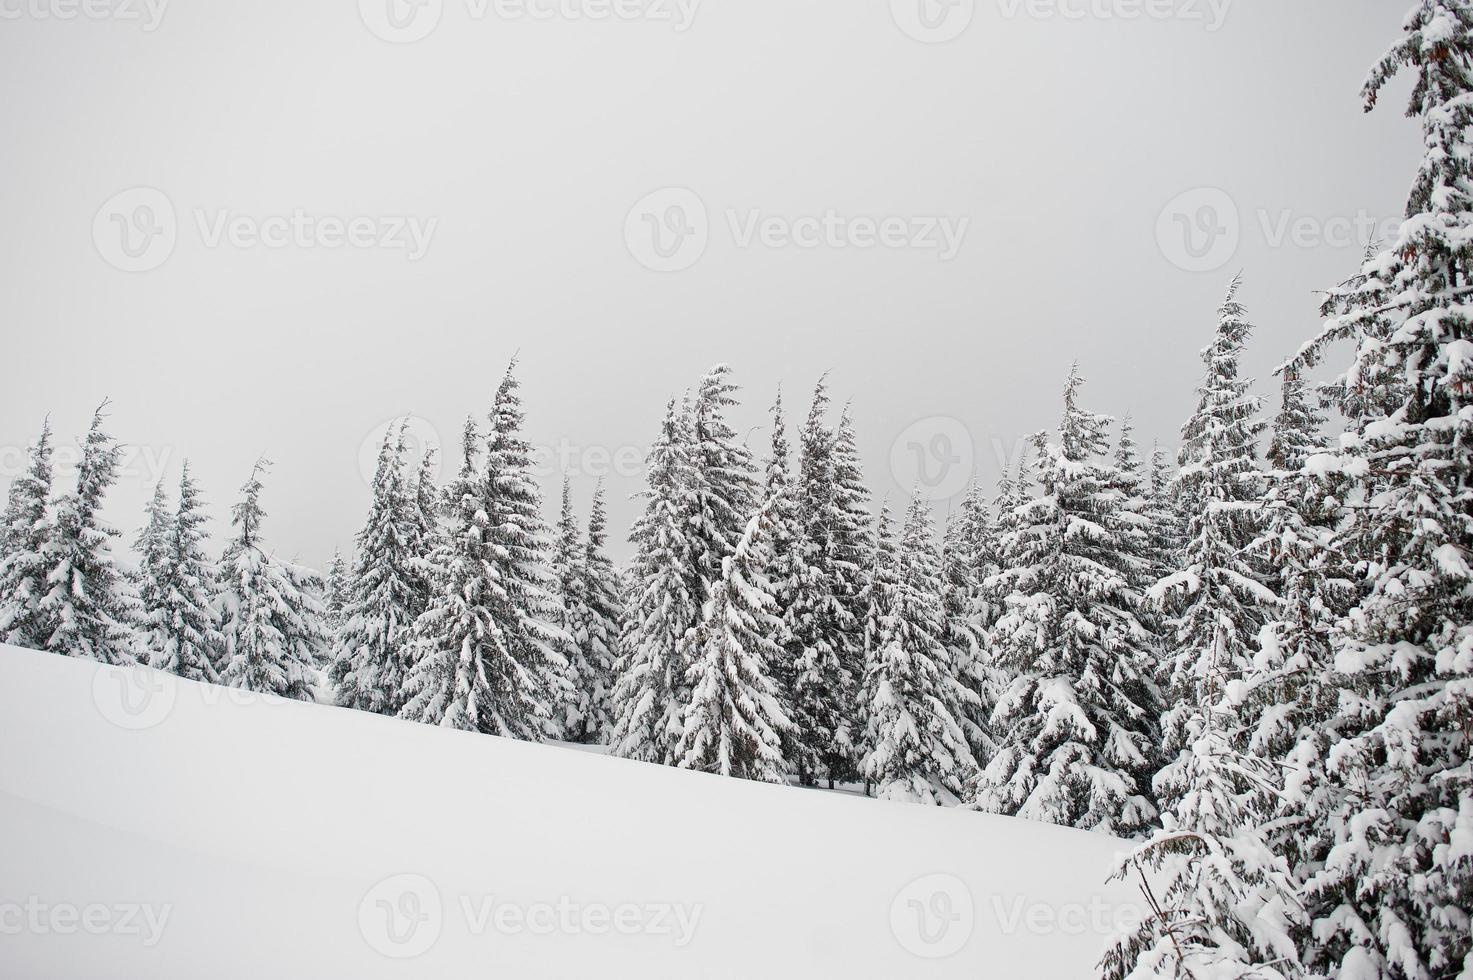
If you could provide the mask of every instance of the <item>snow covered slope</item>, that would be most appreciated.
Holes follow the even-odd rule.
[[[323,706],[265,701],[139,669],[120,671],[51,655],[0,647],[0,975],[8,977],[681,977],[1087,978],[1113,927],[1138,913],[1132,887],[1103,884],[1119,841],[1017,820],[727,780],[562,749],[446,731]]]

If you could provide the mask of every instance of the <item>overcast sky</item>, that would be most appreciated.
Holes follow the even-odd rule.
[[[259,454],[276,461],[266,492],[267,536],[278,551],[318,566],[351,541],[368,503],[362,460],[389,417],[412,412],[416,432],[454,452],[465,414],[485,415],[508,359],[519,350],[528,437],[573,471],[580,513],[599,473],[609,474],[616,557],[625,558],[643,449],[657,432],[664,404],[716,361],[729,361],[744,389],[738,429],[760,426],[780,383],[797,423],[815,378],[829,370],[836,401],[850,397],[871,486],[896,501],[916,482],[943,507],[973,469],[989,487],[1023,435],[1056,424],[1069,362],[1079,360],[1091,409],[1135,417],[1142,439],[1176,443],[1224,289],[1239,267],[1257,332],[1246,365],[1270,393],[1272,367],[1316,330],[1315,293],[1354,271],[1369,223],[1399,216],[1419,148],[1400,87],[1368,117],[1357,98],[1366,70],[1393,40],[1408,3],[1383,0],[962,0],[583,0],[267,0],[230,4],[193,0],[0,0],[0,189],[4,383],[0,387],[0,485],[16,473],[45,412],[69,446],[103,396],[113,398],[111,430],[134,449],[107,513],[131,540],[153,481],[190,458],[220,519]]]

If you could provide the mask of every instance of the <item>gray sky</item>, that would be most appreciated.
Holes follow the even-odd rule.
[[[508,358],[519,349],[529,438],[572,468],[581,511],[597,474],[608,472],[616,556],[624,558],[640,458],[669,398],[723,359],[746,389],[738,429],[760,425],[780,382],[797,423],[815,378],[830,368],[835,399],[851,398],[871,486],[897,500],[917,479],[940,500],[973,468],[989,488],[1022,435],[1056,423],[1068,363],[1079,360],[1091,409],[1135,416],[1141,439],[1171,441],[1193,404],[1199,361],[1227,282],[1239,267],[1258,332],[1247,367],[1260,378],[1316,329],[1314,294],[1355,269],[1365,223],[1398,216],[1419,149],[1400,86],[1368,117],[1357,99],[1366,70],[1393,40],[1408,3],[1374,0],[1060,0],[616,0],[336,0],[332,2],[156,0],[0,0],[0,134],[0,287],[6,381],[0,388],[0,485],[13,476],[46,411],[68,446],[104,394],[113,398],[111,430],[134,449],[108,515],[131,538],[154,480],[190,457],[220,519],[260,453],[272,457],[266,533],[278,550],[317,565],[351,540],[367,505],[362,446],[392,415],[414,413],[416,430],[454,450],[465,414],[485,414]]]

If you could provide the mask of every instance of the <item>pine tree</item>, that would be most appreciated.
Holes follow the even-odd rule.
[[[413,626],[425,607],[425,593],[416,568],[421,542],[410,541],[419,508],[405,476],[405,431],[402,425],[397,435],[392,430],[385,436],[371,488],[372,500],[366,521],[356,540],[354,565],[329,672],[337,705],[395,716],[403,705],[405,679],[413,658],[410,649]]]
[[[1147,514],[1149,492],[1143,476],[1131,417],[1127,415],[1122,421],[1114,458],[1120,504],[1115,510],[1113,530],[1118,540],[1117,551],[1122,569],[1133,593],[1142,597],[1159,579],[1151,542],[1151,528]],[[1140,609],[1136,609],[1137,618],[1147,622]]]
[[[797,581],[801,571],[799,525],[791,446],[788,438],[781,389],[771,409],[771,432],[769,453],[765,469],[765,494],[769,502],[770,520],[769,540],[770,564],[767,576],[775,606],[774,613],[780,624],[774,637],[782,652],[772,658],[768,667],[784,707],[785,716],[791,715],[796,675],[789,653],[793,642],[788,632]],[[789,718],[789,724],[783,729],[784,757],[790,761],[798,756],[799,734]]]
[[[432,559],[439,572],[430,602],[414,626],[412,664],[405,679],[401,718],[458,730],[482,731],[484,707],[493,699],[482,647],[500,632],[484,602],[489,589],[485,539],[490,516],[483,499],[486,486],[480,472],[480,436],[474,420],[468,418],[463,429],[461,471],[445,493],[451,524]]]
[[[994,500],[995,518],[992,524],[991,535],[994,563],[987,576],[982,579],[981,592],[986,616],[984,624],[989,646],[995,648],[997,644],[993,636],[998,623],[1007,610],[1007,598],[1013,589],[1009,579],[999,573],[1007,566],[1010,560],[1005,544],[1020,524],[1019,512],[1031,502],[1033,496],[1031,483],[1032,469],[1028,453],[1032,444],[1040,438],[1036,435],[1024,443],[1014,469],[1004,468],[998,482]],[[1003,665],[995,661],[994,670],[1002,670]]]
[[[425,723],[535,741],[558,736],[554,711],[567,694],[566,653],[571,640],[556,624],[558,613],[550,589],[548,530],[540,515],[540,495],[532,475],[531,448],[520,435],[523,418],[512,361],[498,389],[485,439],[485,466],[479,465],[476,427],[470,420],[465,427],[462,470],[447,494],[452,506],[451,533],[432,563],[441,570],[437,590],[416,625],[417,651],[406,684],[402,716]]]
[[[679,763],[678,744],[684,729],[683,714],[692,693],[686,678],[701,652],[695,647],[701,611],[721,578],[723,560],[731,554],[757,501],[753,459],[725,419],[725,410],[736,403],[727,365],[717,364],[701,380],[694,400],[677,411],[672,401],[660,441],[650,450],[647,510],[630,535],[638,551],[632,570],[636,581],[613,698],[615,726],[610,739],[618,755],[670,764]]]
[[[434,559],[445,543],[441,519],[445,510],[445,494],[434,482],[438,464],[437,449],[427,446],[421,457],[419,469],[408,492],[409,501],[406,507],[404,549],[410,557],[406,564],[406,577],[417,596],[416,605],[421,614],[427,608],[435,590],[439,572]],[[405,666],[406,673],[413,660],[413,652]]]
[[[896,553],[894,523],[887,502],[882,502],[864,575],[865,618],[862,624],[864,659],[864,672],[860,678],[858,699],[860,707],[857,750],[864,770],[864,761],[872,754],[874,747],[872,735],[876,727],[873,723],[872,710],[877,693],[876,685],[881,676],[877,669],[881,653],[891,633],[898,589],[899,564]],[[872,781],[866,776],[865,785],[867,796],[873,791]]]
[[[1355,593],[1349,570],[1331,540],[1342,510],[1325,480],[1307,471],[1308,460],[1326,451],[1319,434],[1323,421],[1309,403],[1307,386],[1293,368],[1283,371],[1281,408],[1274,421],[1268,452],[1268,488],[1262,501],[1264,530],[1248,550],[1276,573],[1277,610],[1260,634],[1245,699],[1256,722],[1247,747],[1253,756],[1275,763],[1283,773],[1284,790],[1274,801],[1274,817],[1267,843],[1288,859],[1298,882],[1322,862],[1330,846],[1329,819],[1332,802],[1324,784],[1324,768],[1336,737],[1332,724],[1337,699],[1328,633],[1335,618],[1347,611]]]
[[[260,528],[266,515],[260,504],[263,475],[270,469],[269,461],[259,460],[241,490],[242,498],[232,510],[232,526],[237,529],[220,562],[219,607],[222,627],[224,664],[220,680],[228,686],[302,701],[314,701],[315,668],[330,642],[323,624],[323,608],[313,595],[314,575],[265,553]]]
[[[513,359],[498,389],[493,407],[487,450],[487,476],[493,508],[487,538],[498,615],[506,640],[510,662],[498,664],[493,676],[501,679],[492,686],[498,697],[490,715],[495,722],[489,733],[538,740],[561,735],[554,716],[557,706],[569,697],[568,658],[573,650],[573,639],[556,624],[560,616],[549,566],[553,547],[551,532],[541,514],[541,493],[535,479],[532,449],[521,433],[524,421]]]
[[[1473,912],[1473,775],[1469,775],[1473,723],[1473,474],[1473,327],[1466,304],[1473,258],[1467,244],[1473,220],[1469,135],[1473,130],[1473,6],[1463,0],[1418,0],[1396,44],[1374,68],[1364,90],[1366,108],[1374,108],[1385,85],[1401,71],[1414,76],[1408,115],[1421,121],[1424,151],[1397,238],[1327,302],[1325,329],[1301,354],[1300,363],[1316,363],[1332,342],[1348,338],[1356,347],[1343,381],[1351,430],[1343,439],[1339,471],[1354,482],[1354,514],[1337,539],[1361,577],[1358,601],[1330,632],[1340,707],[1331,728],[1341,736],[1327,764],[1330,787],[1338,796],[1331,820],[1333,848],[1308,887],[1320,955],[1315,965],[1343,977],[1382,976],[1394,979],[1454,976],[1469,967]]]
[[[834,498],[837,521],[834,531],[834,570],[837,576],[836,599],[845,612],[842,629],[838,633],[838,648],[845,681],[841,729],[836,733],[836,742],[841,752],[827,761],[829,784],[858,774],[861,715],[859,688],[865,669],[862,625],[867,611],[864,589],[863,569],[872,547],[871,515],[868,509],[869,490],[865,484],[850,404],[842,409],[835,433],[833,454]]]
[[[722,560],[732,553],[758,500],[751,453],[736,441],[736,435],[724,417],[725,409],[738,403],[733,396],[739,389],[729,381],[730,367],[718,363],[701,379],[690,415],[691,531],[692,560],[701,584],[703,598],[709,598],[712,589],[722,576]]]
[[[324,606],[327,626],[334,639],[334,648],[337,644],[337,633],[341,629],[344,619],[344,613],[348,600],[350,578],[346,559],[342,555],[340,549],[335,547],[326,578],[326,590],[324,596]]]
[[[766,570],[772,565],[771,538],[777,501],[774,497],[752,517],[732,553],[723,560],[722,576],[706,605],[696,641],[700,654],[686,677],[693,691],[677,753],[682,767],[765,782],[782,782],[786,774],[782,735],[789,725],[778,685],[772,677],[770,665],[782,658],[782,649],[774,638],[781,635],[782,625]]]
[[[1183,790],[1171,811],[1162,815],[1163,828],[1119,865],[1115,878],[1137,874],[1150,912],[1135,932],[1121,939],[1100,961],[1102,980],[1192,980],[1209,977],[1242,980],[1286,980],[1302,976],[1293,933],[1302,926],[1302,912],[1285,862],[1266,844],[1259,826],[1261,793],[1275,782],[1268,763],[1235,750],[1236,709],[1227,693],[1226,661],[1214,659],[1198,690],[1189,727],[1196,735],[1182,767]]]
[[[1141,512],[1147,528],[1145,557],[1149,568],[1149,579],[1152,583],[1166,577],[1179,567],[1179,558],[1186,541],[1186,532],[1174,494],[1174,477],[1166,461],[1165,453],[1158,444],[1153,444],[1145,502]],[[1159,626],[1162,622],[1160,616],[1147,609],[1144,614]]]
[[[49,418],[44,421],[40,436],[29,448],[27,470],[12,483],[4,516],[3,535],[5,550],[0,555],[0,642],[37,649],[45,644],[39,614],[40,599],[46,592],[47,557],[53,528],[50,506],[53,449]]]
[[[54,527],[45,550],[46,590],[37,603],[37,636],[44,649],[70,656],[88,658],[115,665],[133,663],[137,649],[135,632],[140,616],[138,604],[112,557],[109,543],[119,533],[102,522],[100,513],[105,492],[115,483],[120,447],[102,430],[106,401],[95,412],[82,449],[75,491],[56,502]]]
[[[959,719],[964,705],[977,699],[960,681],[946,643],[947,627],[942,602],[942,581],[931,516],[918,494],[912,496],[902,535],[891,594],[872,596],[878,621],[869,674],[864,681],[867,752],[861,763],[866,779],[876,784],[880,798],[933,804],[957,797],[977,767]],[[880,562],[889,558],[877,551]]]
[[[1014,510],[1015,525],[1003,538],[1006,557],[997,590],[1008,590],[1007,612],[993,630],[997,653],[1010,678],[991,719],[1002,740],[997,752],[978,780],[975,804],[979,809],[1123,835],[1138,834],[1156,819],[1156,811],[1147,788],[1155,759],[1156,694],[1151,684],[1148,637],[1134,615],[1141,598],[1131,590],[1120,534],[1120,473],[1105,461],[1107,419],[1077,405],[1082,379],[1072,370],[1064,392],[1065,410],[1056,445],[1037,437],[1035,470],[1043,495]]]
[[[985,502],[975,483],[961,503],[959,513],[947,520],[941,555],[942,606],[946,624],[946,641],[957,678],[973,696],[965,699],[957,720],[962,725],[974,758],[981,764],[991,759],[996,747],[989,719],[1000,689],[987,645],[987,623],[989,618],[983,583],[997,569],[994,561],[991,523]]]
[[[600,479],[595,488],[583,554],[577,570],[582,580],[582,619],[577,640],[579,657],[586,670],[589,686],[583,693],[584,701],[582,712],[586,720],[582,731],[574,734],[588,743],[603,744],[612,728],[611,704],[614,668],[618,653],[619,625],[623,615],[620,576],[605,552],[607,537],[607,520],[604,485]]]
[[[172,556],[173,521],[162,481],[158,481],[146,510],[146,520],[132,547],[138,556],[138,566],[134,578],[140,610],[139,657],[149,663],[156,662],[162,654],[164,601]]]
[[[223,668],[224,644],[218,612],[214,604],[217,590],[215,566],[205,552],[203,525],[207,522],[199,492],[186,460],[180,478],[177,508],[169,524],[167,573],[163,579],[157,615],[153,619],[153,667],[191,680],[215,682]]]
[[[672,765],[677,760],[676,747],[684,726],[680,710],[685,701],[687,634],[696,627],[701,607],[699,588],[692,578],[693,552],[687,521],[691,463],[688,440],[680,414],[673,399],[669,404],[660,435],[647,456],[646,508],[632,529],[630,539],[636,550],[630,569],[630,587],[611,702],[614,725],[608,741],[617,756]]]
[[[564,476],[561,509],[551,567],[560,613],[558,624],[572,639],[568,659],[568,694],[557,710],[557,724],[564,740],[580,743],[596,743],[603,728],[605,669],[604,664],[586,659],[591,643],[590,629],[591,613],[587,591],[589,584],[584,566],[586,554],[581,532],[574,514],[570,480]]]
[[[1258,566],[1245,551],[1256,537],[1263,481],[1257,462],[1255,442],[1263,429],[1258,398],[1249,394],[1250,381],[1239,376],[1239,357],[1252,328],[1236,295],[1241,282],[1234,280],[1221,311],[1214,340],[1202,353],[1207,372],[1196,411],[1184,427],[1179,469],[1174,486],[1190,519],[1179,571],[1161,580],[1152,590],[1152,598],[1171,605],[1175,615],[1167,625],[1177,651],[1169,667],[1167,700],[1171,707],[1163,717],[1163,749],[1171,760],[1155,779],[1157,796],[1170,807],[1185,789],[1193,748],[1202,733],[1192,727],[1205,721],[1196,694],[1211,669],[1240,684],[1253,671],[1254,641],[1278,604],[1276,598],[1260,579]]]
[[[846,594],[858,572],[850,572],[839,531],[848,521],[840,495],[835,454],[836,437],[823,420],[829,404],[825,379],[821,379],[815,389],[812,406],[800,436],[800,465],[795,497],[795,568],[785,630],[793,679],[791,713],[794,729],[790,759],[803,785],[812,785],[825,773],[842,772],[853,752],[850,722],[856,681],[847,663],[850,638],[858,632],[863,659],[861,623],[854,620]]]

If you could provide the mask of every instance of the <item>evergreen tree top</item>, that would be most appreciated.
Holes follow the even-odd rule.
[[[171,515],[162,479],[156,484],[154,492],[145,510],[147,521],[135,540],[134,549],[140,554],[145,569],[161,567],[160,563],[170,547]]]
[[[263,488],[262,478],[272,466],[271,461],[263,457],[255,461],[250,478],[240,487],[241,499],[232,509],[232,526],[238,529],[233,548],[246,549],[258,547],[261,540],[260,527],[266,513],[258,502]]]
[[[121,454],[121,446],[102,428],[110,400],[104,400],[95,411],[82,448],[82,456],[78,469],[75,493],[69,499],[68,507],[80,527],[93,524],[100,508],[105,491],[116,482],[116,470]]]
[[[0,520],[0,563],[12,552],[35,554],[44,536],[53,480],[53,451],[51,430],[49,416],[44,419],[41,434],[28,450],[28,464],[26,470],[11,483],[5,512]]]
[[[1297,369],[1290,368],[1282,372],[1280,411],[1275,418],[1266,459],[1278,471],[1298,471],[1310,456],[1323,450],[1319,435],[1323,420],[1310,403],[1307,388]]]
[[[1384,86],[1404,68],[1414,69],[1416,77],[1406,113],[1409,118],[1420,117],[1473,89],[1473,7],[1465,0],[1420,0],[1403,22],[1404,36],[1398,40],[1374,67],[1362,90],[1365,111],[1374,109]]]
[[[590,560],[605,547],[607,539],[607,516],[605,500],[606,490],[602,477],[595,484],[588,527],[586,550]]]
[[[787,437],[783,408],[781,387],[779,388],[771,412],[771,430],[770,453],[767,461],[766,478],[766,487],[768,496],[784,491],[790,486],[791,480],[790,468],[791,450]]]

